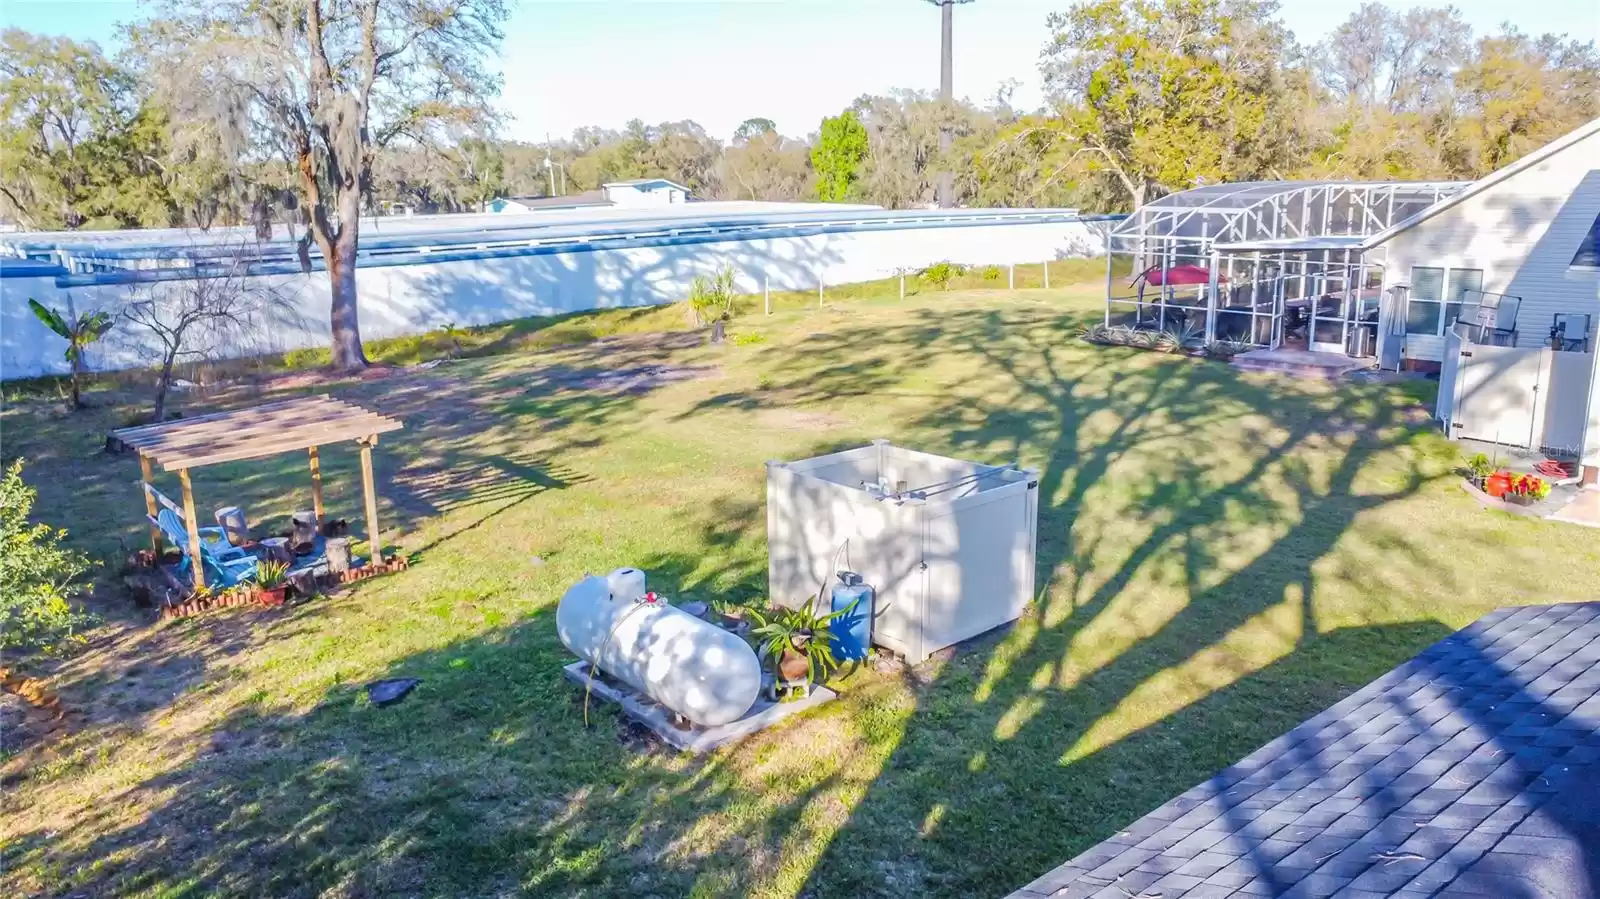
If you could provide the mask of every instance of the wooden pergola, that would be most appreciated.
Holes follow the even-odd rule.
[[[248,409],[220,413],[112,431],[111,438],[139,454],[147,513],[152,519],[159,513],[151,487],[154,464],[179,474],[191,565],[197,590],[205,586],[198,522],[189,470],[201,466],[259,458],[302,450],[308,451],[314,511],[320,524],[323,518],[323,496],[318,446],[354,439],[360,446],[366,523],[373,563],[382,563],[372,452],[379,434],[403,428],[401,422],[362,407],[324,395],[275,402]],[[161,550],[161,531],[152,525],[151,538],[158,555]]]

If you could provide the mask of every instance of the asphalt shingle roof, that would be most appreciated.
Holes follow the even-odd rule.
[[[1014,894],[1012,899],[1197,899],[1215,897],[1484,897],[1575,899],[1600,896],[1600,602],[1501,609],[1480,619]]]

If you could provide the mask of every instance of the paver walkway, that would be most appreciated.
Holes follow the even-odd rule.
[[[1424,896],[1577,899],[1600,896],[1600,602],[1501,609],[1475,622],[1014,894],[1012,899],[1154,899],[1273,896],[1324,897]]]

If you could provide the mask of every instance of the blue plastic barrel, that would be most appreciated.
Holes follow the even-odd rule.
[[[833,635],[831,650],[839,662],[864,660],[871,645],[871,630],[873,599],[873,588],[863,583],[859,575],[849,572],[840,572],[840,580],[832,586],[830,610],[835,613],[848,609],[848,613],[833,621],[830,630]]]

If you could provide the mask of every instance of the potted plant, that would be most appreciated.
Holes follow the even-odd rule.
[[[723,629],[738,633],[746,628],[745,616],[747,612],[752,611],[748,607],[732,600],[724,600],[720,599],[712,601],[711,606],[712,611],[718,616],[717,621]]]
[[[1503,469],[1494,472],[1486,478],[1484,490],[1490,497],[1501,498],[1507,493],[1515,476],[1509,471]]]
[[[1480,452],[1470,457],[1467,463],[1468,480],[1480,490],[1484,489],[1489,476],[1494,472],[1494,466],[1485,453]]]
[[[755,624],[752,634],[759,642],[759,654],[771,663],[776,673],[781,698],[803,698],[809,691],[810,685],[825,679],[838,663],[832,652],[833,636],[830,629],[832,622],[847,613],[849,609],[818,616],[809,604],[799,609],[779,608],[768,614],[751,609],[750,614]]]
[[[256,571],[257,596],[262,605],[275,606],[283,604],[287,587],[287,579],[288,565],[281,562],[268,560],[258,563]]]

